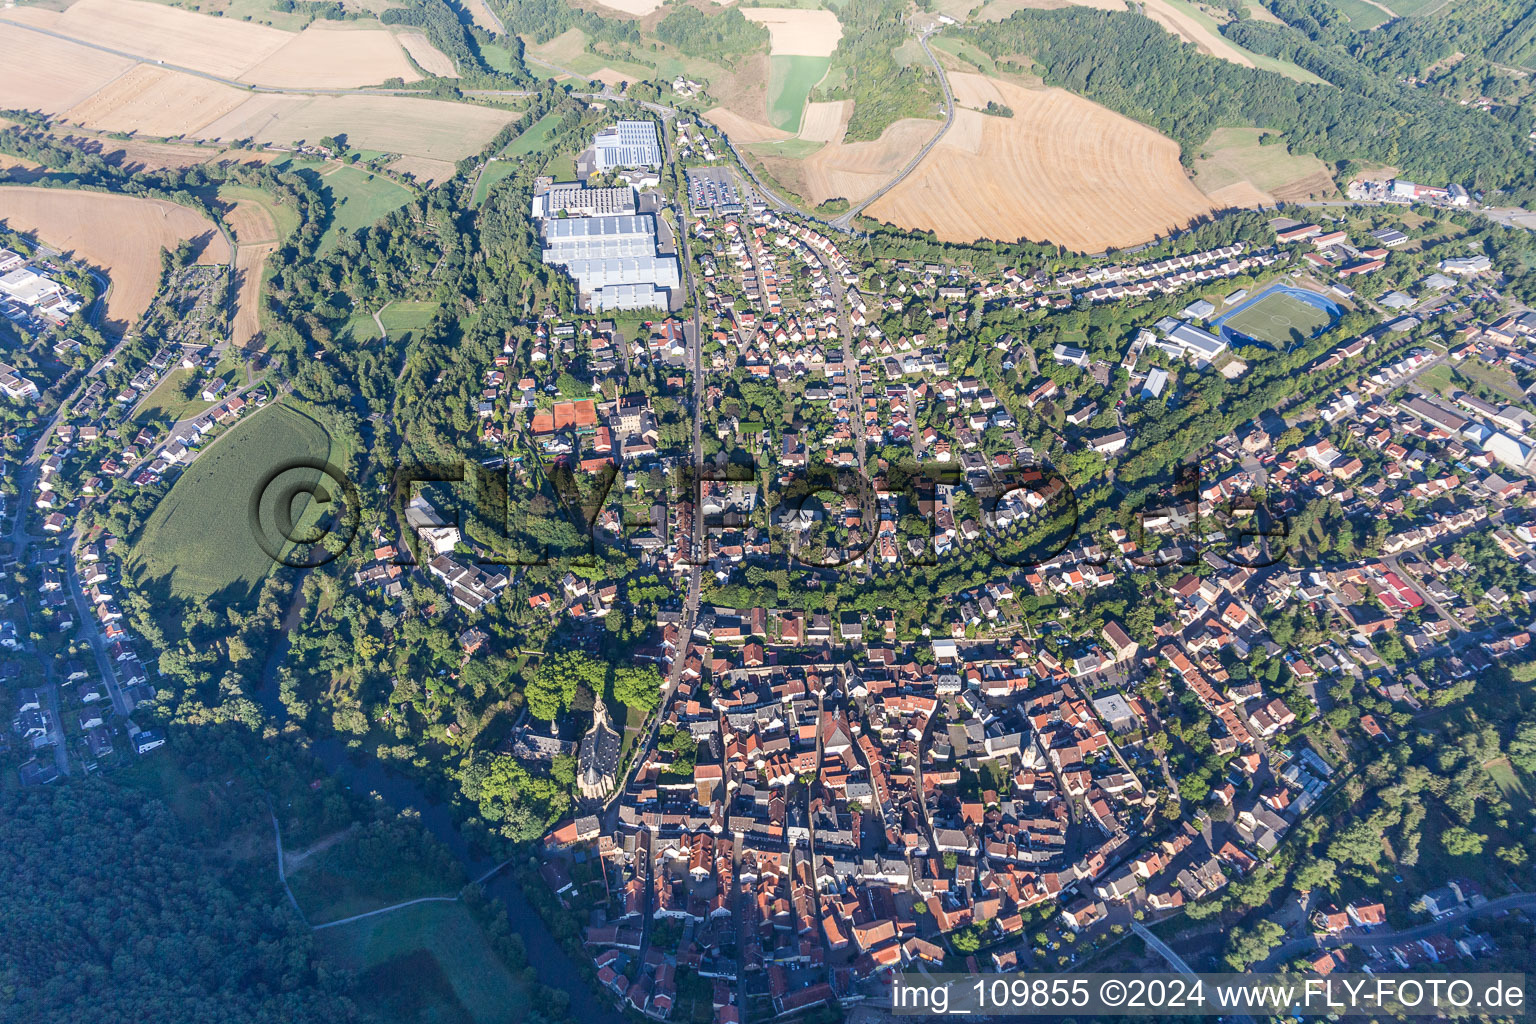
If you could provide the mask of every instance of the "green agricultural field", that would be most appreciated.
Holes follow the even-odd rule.
[[[1333,6],[1349,18],[1351,28],[1357,31],[1366,31],[1378,27],[1392,19],[1387,12],[1365,0],[1330,0]]]
[[[790,138],[782,140],[750,144],[744,147],[749,152],[755,155],[769,157],[781,157],[793,160],[802,160],[814,154],[824,147],[827,143],[798,138]]]
[[[158,606],[171,613],[170,598],[199,601],[214,600],[218,606],[242,607],[275,564],[253,537],[248,513],[251,497],[274,472],[300,458],[339,459],[323,426],[296,408],[278,403],[259,411],[209,443],[177,481],[143,526],[127,560],[130,570],[143,581]],[[284,476],[313,483],[320,475],[314,471],[294,471]]]
[[[1312,338],[1332,321],[1327,312],[1291,295],[1275,291],[1223,322],[1223,326],[1241,335],[1282,348],[1289,347],[1299,334],[1303,340]]]
[[[789,132],[798,132],[804,108],[811,91],[826,74],[830,64],[830,58],[803,56],[773,56],[770,61],[770,74],[767,101],[770,122],[776,127]]]
[[[387,177],[354,166],[342,166],[322,175],[319,182],[329,201],[332,220],[322,236],[319,249],[323,253],[337,243],[342,228],[353,232],[371,226],[388,214],[413,199],[410,191]]]
[[[1396,0],[1386,5],[1400,17],[1423,17],[1433,14],[1446,6],[1449,0]]]
[[[482,205],[494,186],[511,176],[516,171],[516,164],[504,159],[490,162],[484,168],[476,184],[471,200],[472,206],[477,208]]]
[[[359,344],[371,343],[380,339],[380,334],[376,323],[370,314],[364,313],[351,316],[343,326],[338,330],[337,335],[338,340],[350,340]]]
[[[380,314],[385,330],[392,335],[397,332],[424,331],[431,323],[439,307],[440,303],[433,301],[396,301],[389,304]]]
[[[523,156],[542,150],[562,118],[559,114],[551,112],[541,118],[505,147],[501,155],[511,157]]]
[[[528,991],[494,954],[485,936],[461,902],[435,902],[416,905],[315,933],[319,953],[341,969],[359,973],[355,996],[381,1020],[485,1024],[520,1021],[529,1011]]]

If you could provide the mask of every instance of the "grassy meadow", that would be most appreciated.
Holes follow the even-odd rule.
[[[129,554],[128,565],[155,597],[196,601],[213,600],[236,607],[243,606],[275,564],[253,537],[247,511],[253,494],[273,472],[299,458],[334,459],[328,434],[320,424],[290,405],[275,404],[255,413],[209,444],[172,487],[143,526]],[[315,482],[320,475],[313,471],[294,471],[286,475]],[[156,603],[169,610],[174,606],[171,599]]]

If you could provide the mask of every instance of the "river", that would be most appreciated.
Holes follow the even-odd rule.
[[[478,878],[497,867],[497,860],[475,853],[457,827],[449,807],[433,800],[416,782],[373,759],[354,756],[341,741],[329,738],[311,738],[310,750],[332,775],[342,778],[356,792],[377,792],[392,808],[417,812],[424,827],[451,850],[471,879]],[[482,885],[488,896],[504,903],[513,929],[521,936],[527,951],[528,962],[536,968],[540,983],[569,993],[571,1018],[581,1022],[598,1021],[616,1012],[598,1001],[587,979],[550,931],[512,874],[502,871]],[[304,603],[302,574],[295,582],[294,597],[283,620],[282,633],[269,654],[258,690],[251,695],[272,721],[282,723],[288,714],[280,699],[277,674],[287,656],[293,630],[297,627]]]

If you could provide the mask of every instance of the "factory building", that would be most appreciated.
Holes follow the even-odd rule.
[[[594,169],[600,173],[615,169],[642,167],[661,168],[662,154],[654,123],[650,121],[619,121],[614,125],[599,131],[594,138]]]
[[[602,216],[542,220],[540,229],[544,243],[543,263],[563,267],[575,282],[583,305],[592,310],[668,308],[670,293],[680,287],[680,270],[676,257],[657,254],[656,222],[651,214],[620,216]]]

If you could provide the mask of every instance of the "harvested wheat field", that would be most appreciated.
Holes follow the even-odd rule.
[[[643,80],[638,75],[625,73],[605,66],[583,76],[591,80],[600,82],[611,87],[618,88],[627,84]]]
[[[846,128],[846,120],[840,127],[837,139],[803,160],[802,173],[806,198],[816,205],[836,197],[858,202],[890,181],[939,130],[941,121],[919,119],[902,119],[892,124],[877,140],[848,143],[842,141],[842,128]]]
[[[1208,191],[1207,195],[1214,207],[1219,209],[1272,207],[1278,205],[1275,197],[1263,191],[1249,181],[1245,180]]]
[[[386,165],[388,169],[398,173],[409,174],[420,184],[430,186],[435,185],[452,177],[456,172],[456,165],[452,162],[415,157],[402,157]]]
[[[5,107],[57,114],[84,100],[132,67],[133,61],[14,25],[0,24],[0,96]]]
[[[809,141],[828,142],[841,138],[845,132],[847,121],[852,114],[853,103],[850,99],[842,101],[818,102],[807,103],[802,116],[799,134],[799,138]]]
[[[733,143],[737,145],[779,141],[793,137],[790,133],[773,127],[765,123],[744,117],[724,107],[717,107],[705,112],[703,116],[728,136]]]
[[[447,78],[459,77],[451,59],[435,47],[422,32],[415,31],[400,32],[397,37],[400,44],[414,61],[430,75]]]
[[[0,219],[9,229],[34,235],[44,243],[106,272],[112,284],[105,302],[107,328],[120,331],[134,324],[148,307],[159,285],[161,248],[173,249],[186,239],[199,244],[198,263],[226,264],[231,256],[226,238],[206,217],[196,211],[161,200],[132,196],[49,188],[0,187]]]
[[[224,217],[237,242],[234,263],[235,311],[231,321],[231,340],[238,348],[247,348],[260,337],[260,292],[267,260],[279,243],[278,230],[267,210],[257,202],[240,199]]]
[[[395,76],[408,83],[422,80],[422,76],[411,64],[394,33],[382,28],[352,28],[357,23],[317,21],[296,35],[291,35],[281,48],[240,75],[240,81],[276,88],[351,88],[378,85]]]
[[[351,147],[437,160],[456,161],[478,150],[506,124],[518,116],[515,112],[461,103],[385,95],[352,95],[305,97],[262,95],[251,97],[237,109],[199,130],[198,137],[228,141],[250,137],[263,144],[287,145],[299,139],[311,141],[340,132],[345,133]]]
[[[1283,202],[1301,202],[1316,198],[1325,197],[1334,193],[1337,187],[1331,174],[1325,168],[1314,172],[1308,176],[1274,187],[1271,191],[1275,198]]]
[[[1145,14],[1156,21],[1171,33],[1192,44],[1205,53],[1244,67],[1254,68],[1254,62],[1218,33],[1212,31],[1185,11],[1176,8],[1165,0],[1143,0]]]
[[[92,130],[142,133],[153,136],[170,137],[192,134],[211,122],[226,115],[245,102],[248,94],[233,87],[155,65],[139,64],[84,101],[64,112],[63,120]]]
[[[954,126],[907,179],[868,208],[869,216],[907,228],[930,229],[947,242],[982,239],[1051,241],[1085,253],[1136,244],[1181,227],[1213,208],[1207,198],[1188,181],[1180,164],[1177,144],[1147,127],[1061,89],[1030,90],[975,74],[950,75],[958,106],[981,107],[990,99],[1013,108],[1013,118],[991,117],[969,109],[958,109]]]
[[[463,6],[475,25],[491,33],[497,33],[500,29],[497,21],[491,13],[484,0],[463,0]]]
[[[211,17],[144,0],[78,0],[44,27],[79,40],[233,80],[276,53],[296,37],[294,33],[233,19]]]
[[[765,8],[743,8],[742,13],[749,19],[764,25],[770,33],[770,53],[774,56],[802,56],[829,57],[833,53],[842,34],[842,27],[833,11],[823,9]]]

